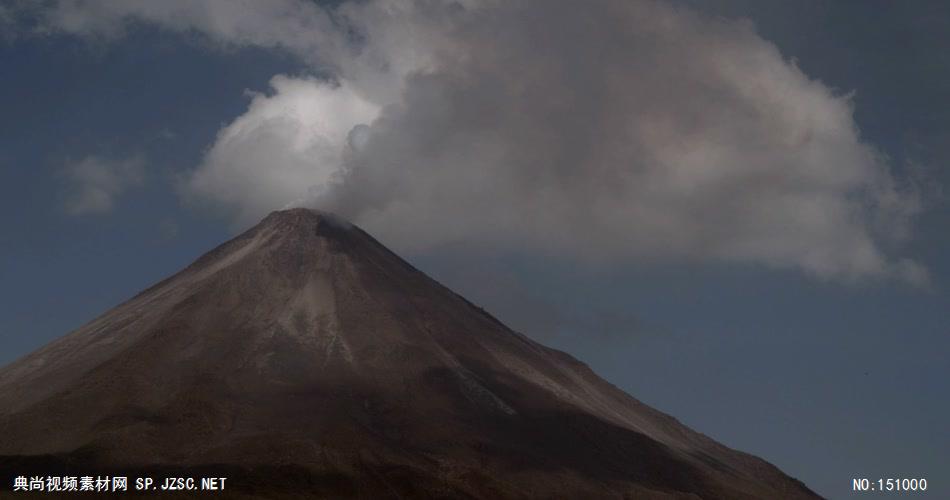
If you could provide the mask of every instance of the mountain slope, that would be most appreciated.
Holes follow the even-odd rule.
[[[196,262],[68,335],[0,370],[0,453],[11,467],[95,465],[104,469],[157,470],[166,466],[228,468],[233,487],[252,496],[281,486],[287,495],[479,498],[816,498],[807,488],[760,459],[727,448],[631,398],[568,355],[527,339],[409,265],[360,229],[330,215],[303,209],[274,212],[255,227],[199,258]]]

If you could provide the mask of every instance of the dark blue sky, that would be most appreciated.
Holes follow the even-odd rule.
[[[939,2],[689,2],[707,14],[751,18],[761,36],[773,42],[807,74],[842,92],[854,91],[855,119],[863,138],[887,154],[898,171],[913,165],[925,178],[926,205],[903,252],[928,266],[933,284],[928,290],[897,283],[844,284],[810,277],[793,270],[768,270],[754,264],[632,263],[607,269],[570,266],[554,258],[487,256],[450,247],[407,255],[413,263],[538,340],[570,352],[634,396],[726,444],[762,456],[831,499],[849,496],[852,477],[925,477],[936,499],[950,496],[945,477],[950,465],[949,399],[950,211],[941,193],[950,182],[950,8]],[[67,332],[178,269],[235,232],[221,214],[182,201],[177,189],[179,178],[199,163],[221,127],[247,110],[246,89],[264,91],[275,73],[306,74],[306,67],[284,53],[264,49],[211,47],[196,37],[136,25],[120,43],[83,40],[66,35],[19,36],[0,43],[0,223],[0,363],[6,363]],[[109,213],[75,216],[63,210],[69,187],[63,166],[91,155],[107,158],[144,157],[146,181],[121,193]]]

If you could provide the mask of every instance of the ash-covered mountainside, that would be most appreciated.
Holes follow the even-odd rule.
[[[304,209],[274,212],[256,226],[198,259],[191,265],[75,331],[0,370],[0,467],[12,474],[53,470],[160,472],[225,471],[233,497],[498,498],[816,498],[815,494],[765,461],[721,445],[628,396],[570,356],[529,340],[409,265],[362,230],[334,216]]]

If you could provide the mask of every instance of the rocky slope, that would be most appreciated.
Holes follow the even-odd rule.
[[[603,380],[571,356],[533,342],[412,267],[360,229],[333,216],[303,209],[274,212],[252,229],[206,254],[188,267],[64,337],[0,370],[0,467],[12,473],[89,470],[159,473],[212,470],[228,475],[231,496],[261,497],[470,498],[817,498],[806,487],[761,459],[727,448],[648,407]]]

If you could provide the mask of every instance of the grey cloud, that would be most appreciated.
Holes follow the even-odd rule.
[[[401,99],[386,107],[370,128],[365,147],[350,154],[343,185],[314,203],[340,211],[361,222],[400,247],[415,250],[453,242],[556,254],[587,260],[693,258],[756,263],[777,268],[798,268],[817,276],[850,280],[873,276],[925,281],[927,272],[913,261],[888,259],[881,248],[907,234],[910,217],[919,209],[915,191],[896,182],[884,157],[873,146],[860,141],[849,100],[803,74],[748,25],[705,18],[658,3],[594,1],[578,9],[575,3],[558,0],[539,5],[531,2],[498,2],[455,14],[441,26],[453,43],[432,56],[432,65],[408,76]]]
[[[59,32],[113,38],[123,35],[131,21],[149,22],[173,31],[197,33],[224,44],[247,45],[286,49],[301,56],[314,57],[321,51],[333,53],[339,36],[327,12],[315,3],[295,0],[244,1],[224,0],[158,0],[57,0],[49,8],[39,9],[35,30],[42,32]]]
[[[926,282],[926,269],[889,251],[906,239],[921,202],[912,185],[895,177],[885,156],[859,137],[850,99],[802,73],[748,23],[709,18],[661,2],[596,0],[579,5],[575,2],[387,0],[348,2],[329,12],[308,3],[288,0],[274,3],[190,2],[99,2],[97,6],[64,0],[48,18],[50,26],[76,33],[107,33],[123,19],[136,18],[181,31],[198,31],[220,41],[283,48],[335,73],[335,83],[285,77],[272,95],[255,99],[247,113],[223,130],[185,192],[225,207],[243,222],[306,197],[305,203],[339,212],[365,226],[402,251],[423,251],[447,244],[464,244],[494,252],[539,252],[579,262],[609,263],[627,260],[699,259],[798,269],[819,277],[849,281],[874,277]],[[309,118],[279,103],[285,99],[318,102]],[[307,138],[310,123],[330,123]],[[241,121],[251,133],[231,134]],[[356,135],[339,132],[362,124]]]
[[[119,160],[111,160],[90,156],[78,162],[69,164],[61,171],[69,186],[64,208],[67,213],[74,216],[106,213],[112,210],[116,198],[129,188],[141,185],[144,181],[144,162],[141,157]]]

